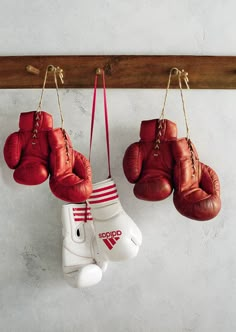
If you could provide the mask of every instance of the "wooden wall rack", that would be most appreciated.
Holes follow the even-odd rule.
[[[99,56],[95,55],[87,56],[81,56],[75,55],[63,56],[4,56],[0,57],[0,89],[25,88],[41,88],[46,68],[49,64],[61,67],[64,72],[64,85],[59,87],[68,88],[93,88],[94,75],[97,68],[101,68],[105,70],[107,88],[166,88],[167,81],[169,72],[172,67],[177,67],[184,70],[189,73],[190,88],[195,89],[236,89],[236,56],[188,56],[128,55],[113,55]],[[29,73],[25,68],[30,65],[38,69],[38,73]],[[52,75],[45,87],[50,88],[54,87],[53,79]],[[177,80],[171,85],[172,89],[177,87]]]

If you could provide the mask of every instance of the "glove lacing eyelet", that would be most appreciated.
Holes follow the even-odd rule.
[[[33,132],[32,139],[33,139],[32,144],[36,144],[35,138],[36,139],[39,137],[37,136],[38,132],[38,128],[40,125],[41,116],[41,112],[40,111],[36,111],[35,113],[34,124],[34,128],[32,132]]]
[[[160,148],[161,139],[163,126],[163,121],[164,121],[163,119],[159,119],[158,122],[158,127],[157,136],[155,142],[154,150],[155,150],[159,150]],[[155,158],[156,157],[160,154],[158,154],[157,151],[155,151],[154,154]]]
[[[65,144],[66,154],[66,159],[67,157],[66,162],[67,163],[69,163],[70,159],[69,151],[69,147],[67,135],[65,129],[62,129],[62,132]]]
[[[195,165],[196,159],[195,154],[193,148],[192,143],[190,139],[187,139],[188,146],[190,151],[190,155],[192,166],[192,177],[196,176],[196,163]]]

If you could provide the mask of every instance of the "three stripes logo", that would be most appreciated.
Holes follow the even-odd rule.
[[[84,206],[86,207],[79,207],[73,208],[73,213],[74,221],[77,222],[83,222],[92,221],[93,219],[91,214],[91,210],[90,207]]]
[[[108,248],[110,250],[112,250],[115,245],[120,238],[122,234],[122,231],[120,230],[116,230],[118,231],[113,231],[109,232],[99,233],[99,238],[102,239],[105,244]]]
[[[116,186],[113,181],[110,181],[110,184],[106,186],[96,189],[94,189],[89,199],[89,203],[92,205],[95,204],[99,204],[111,201],[118,198],[119,197],[118,194],[116,187]]]

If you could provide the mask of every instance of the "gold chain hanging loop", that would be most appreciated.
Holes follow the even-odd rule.
[[[170,69],[164,100],[162,111],[159,119],[158,130],[157,136],[154,149],[159,149],[160,139],[160,138],[162,134],[162,123],[164,119],[164,116],[167,98],[169,92],[172,76],[173,75],[177,75],[178,77],[179,88],[181,97],[183,111],[184,115],[186,130],[186,138],[190,152],[190,156],[193,170],[193,176],[194,176],[196,172],[195,159],[195,155],[193,147],[190,138],[190,132],[188,122],[187,115],[184,98],[183,93],[182,84],[182,80],[183,80],[185,84],[187,89],[190,89],[189,84],[188,73],[175,67],[174,67]]]
[[[190,134],[189,129],[187,116],[185,104],[183,93],[182,86],[182,79],[183,79],[188,90],[189,88],[190,90],[189,86],[188,81],[189,83],[188,74],[188,73],[183,70],[182,71],[178,70],[178,79],[180,91],[182,103],[183,110],[185,122],[186,130],[186,136],[189,141],[190,137]]]
[[[63,131],[64,129],[64,119],[63,115],[60,101],[58,85],[57,76],[58,75],[60,79],[62,84],[64,84],[63,75],[63,70],[59,67],[55,67],[53,68],[54,80],[56,88],[57,97],[59,109],[61,121],[61,127]]]
[[[59,109],[61,121],[61,128],[65,144],[66,154],[66,163],[69,163],[70,158],[69,149],[69,144],[67,134],[64,128],[64,119],[61,106],[59,94],[59,90],[58,86],[57,75],[60,79],[62,84],[64,83],[63,76],[63,71],[60,67],[56,67],[52,66],[51,71],[53,71],[54,79],[55,84],[56,88],[57,97]]]
[[[182,85],[181,80],[183,79],[188,90],[189,89],[190,89],[188,82],[189,82],[188,75],[188,73],[183,70],[179,70],[178,68],[174,67],[170,70],[169,74],[168,81],[166,89],[162,111],[160,116],[160,120],[162,120],[164,119],[164,115],[167,98],[169,92],[172,75],[178,75],[178,79],[181,96],[182,103],[183,107],[184,114],[186,122],[187,123],[186,109],[185,106],[183,94],[182,89]],[[187,129],[187,133],[189,136],[189,129]],[[188,125],[185,127],[188,128]]]
[[[166,90],[165,94],[164,101],[162,109],[161,114],[158,121],[157,135],[154,148],[155,150],[160,148],[160,144],[162,133],[162,132],[164,117],[165,110],[167,98],[169,92],[172,76],[173,75],[178,75],[179,81],[179,85],[181,92],[181,96],[184,112],[186,115],[184,101],[182,91],[181,78],[183,78],[185,82],[187,88],[189,89],[188,80],[188,72],[187,74],[184,70],[180,71],[178,68],[174,67],[170,69],[169,75]],[[189,132],[188,126],[187,127],[187,136]],[[158,156],[158,152],[153,155]]]
[[[64,124],[64,120],[61,105],[60,101],[58,85],[57,76],[59,77],[62,84],[64,84],[63,75],[63,71],[60,67],[56,67],[52,65],[48,65],[46,69],[46,70],[44,78],[43,85],[42,89],[39,103],[38,108],[36,112],[38,113],[39,112],[42,110],[42,102],[46,84],[47,79],[48,75],[49,72],[53,72],[54,77],[54,81],[56,88],[57,98],[60,115],[61,121],[61,127],[63,130]]]
[[[178,72],[178,78],[180,91],[183,108],[184,117],[185,121],[186,131],[186,138],[188,146],[190,151],[190,155],[192,166],[192,176],[195,176],[196,174],[196,158],[193,147],[190,137],[190,133],[189,129],[187,116],[185,104],[183,95],[182,84],[182,79],[183,79],[187,88],[188,89],[189,89],[189,85],[188,84],[189,80],[188,77],[188,73],[183,70]]]
[[[36,139],[37,137],[39,123],[42,107],[42,102],[46,84],[48,73],[51,72],[53,73],[55,86],[56,87],[57,99],[60,114],[61,124],[61,128],[63,135],[65,143],[67,159],[66,163],[67,162],[69,162],[69,148],[68,139],[66,133],[64,129],[64,119],[61,106],[59,92],[57,76],[59,77],[62,84],[64,84],[63,75],[63,71],[60,67],[56,67],[52,65],[48,65],[46,69],[46,70],[43,83],[39,104],[35,115],[35,124],[33,132],[33,139]],[[35,144],[34,140],[32,144]]]

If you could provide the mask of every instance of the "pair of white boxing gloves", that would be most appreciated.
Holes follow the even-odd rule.
[[[109,261],[123,261],[134,257],[138,254],[139,248],[142,242],[142,234],[138,227],[122,208],[119,198],[116,186],[112,178],[107,179],[93,185],[93,191],[87,202],[79,204],[67,204],[62,206],[63,243],[62,254],[62,261],[64,277],[72,287],[81,288],[95,285],[101,281],[103,273],[106,269]]]

